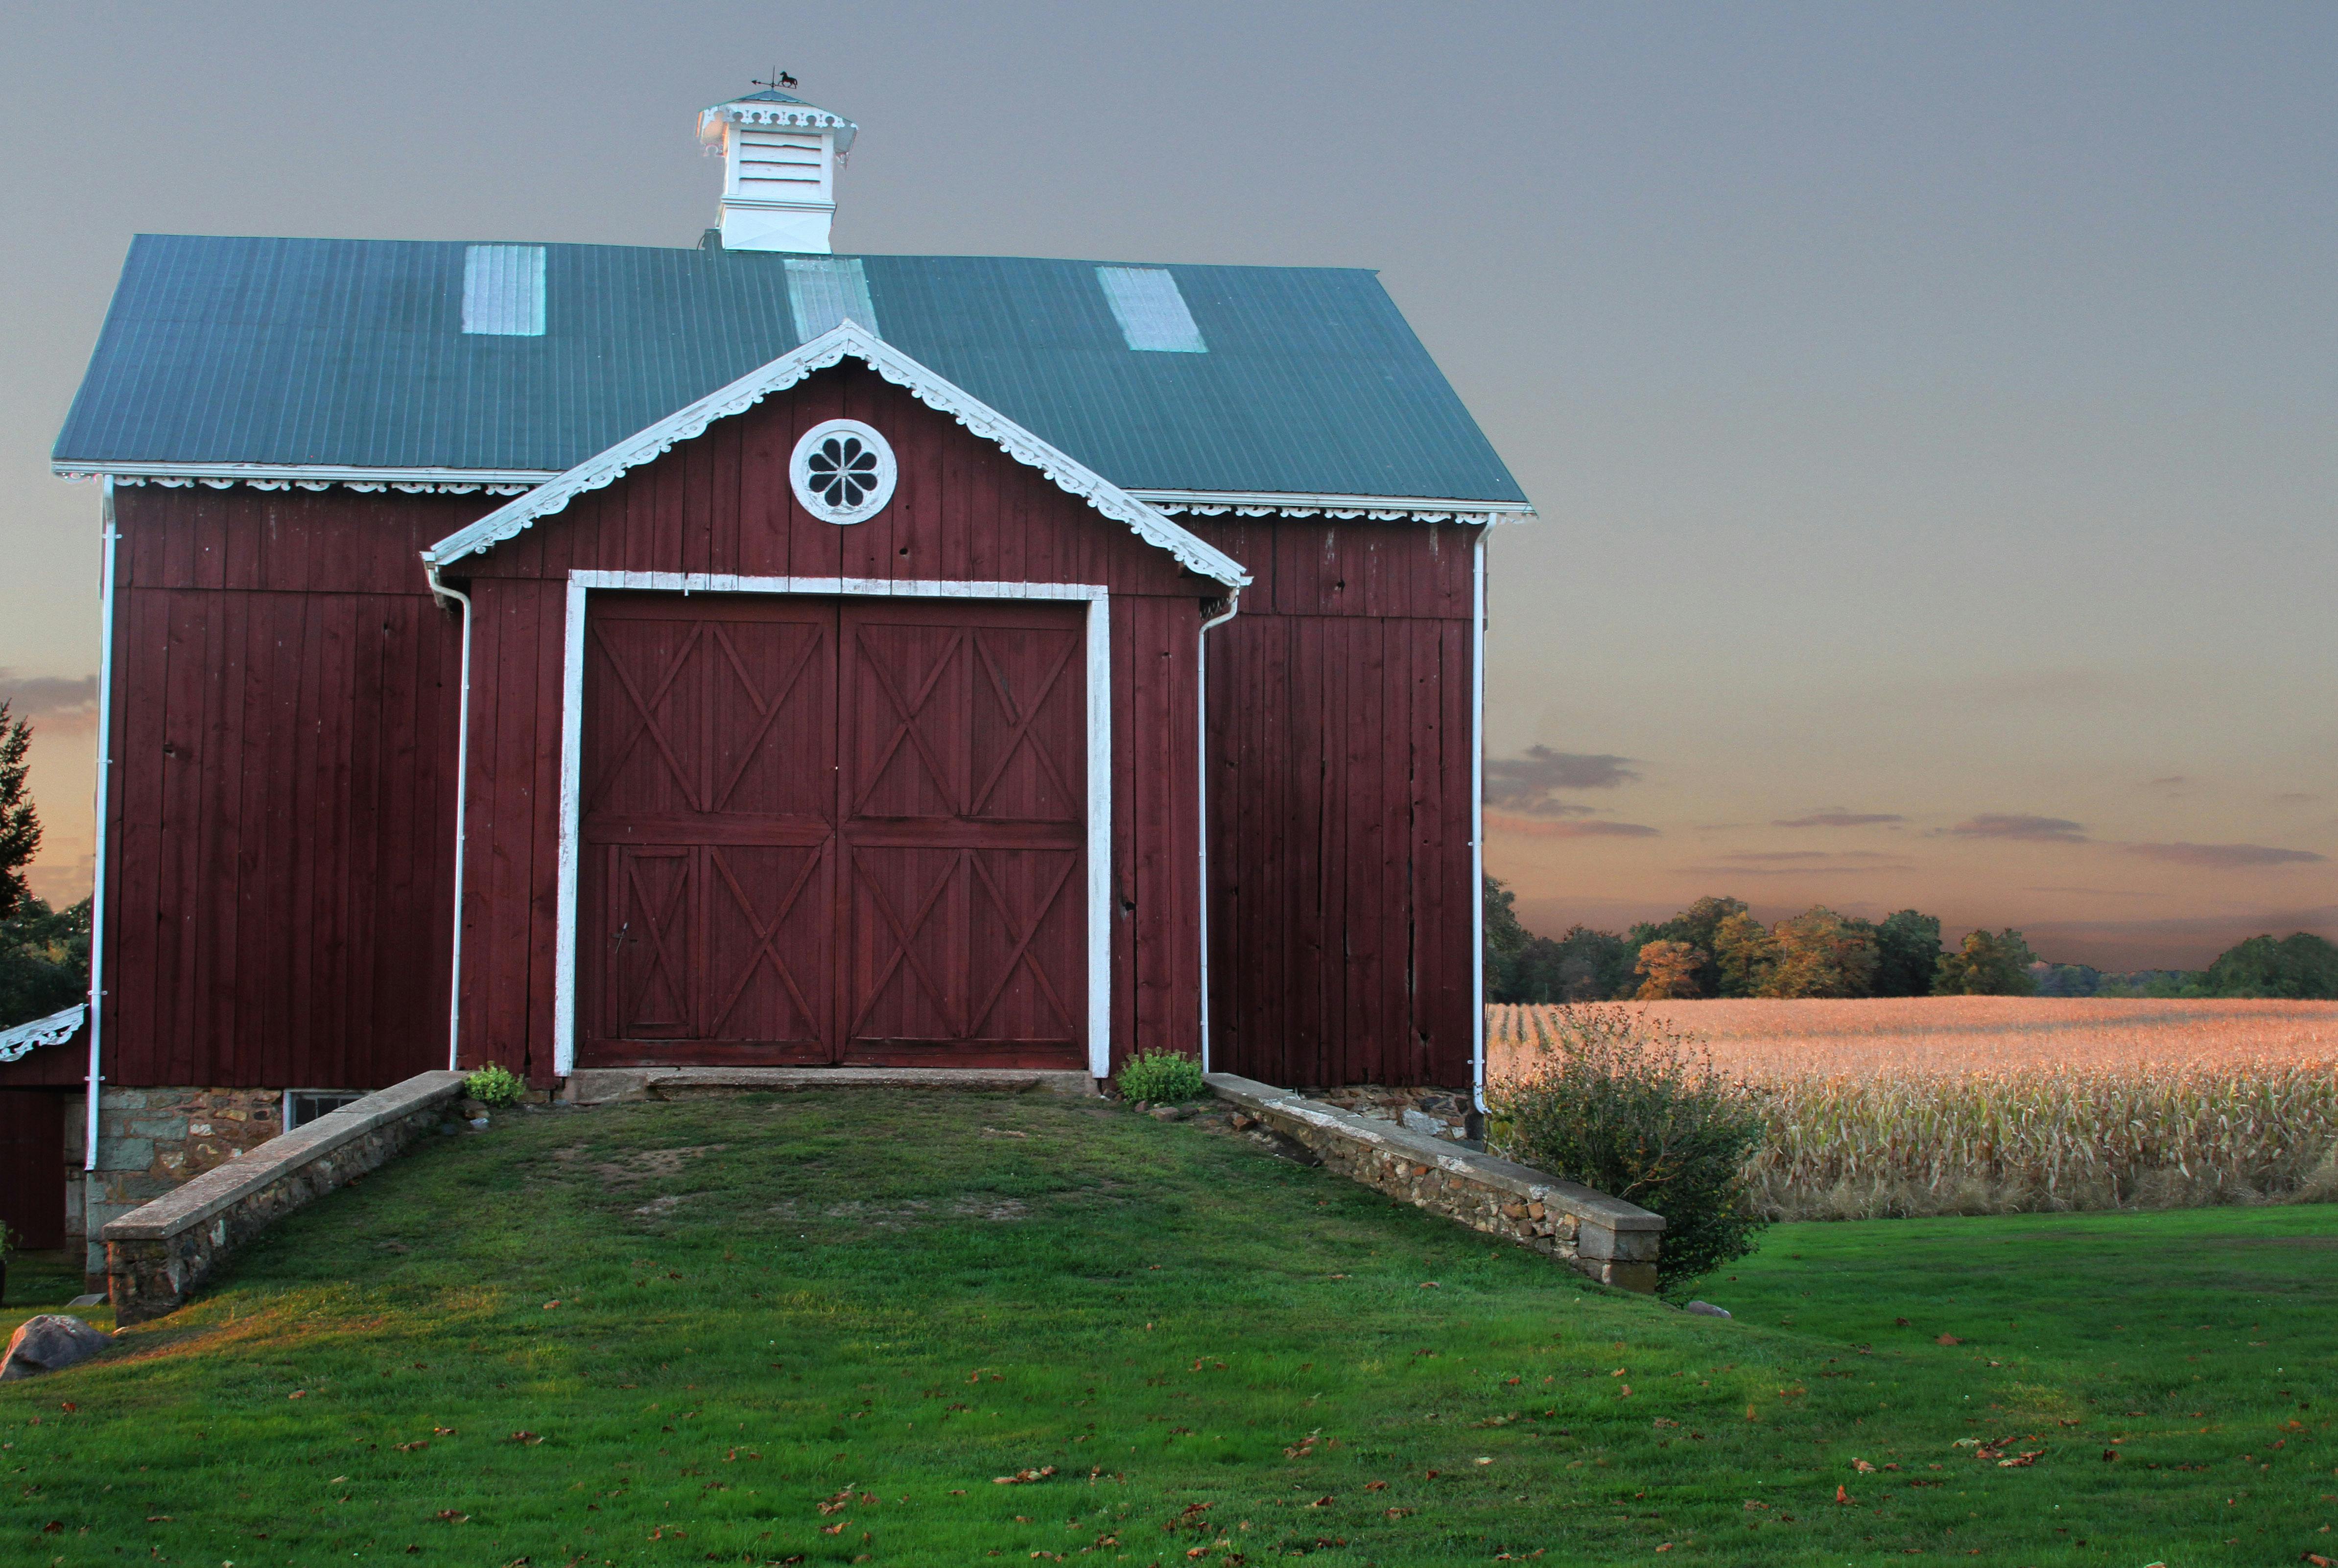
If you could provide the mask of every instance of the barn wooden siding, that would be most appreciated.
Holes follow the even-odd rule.
[[[117,492],[120,545],[109,815],[106,1075],[113,1084],[352,1087],[382,1084],[444,1062],[459,622],[430,602],[416,553],[492,507],[493,497],[145,487]],[[1208,583],[869,373],[845,367],[731,420],[464,566],[476,574],[465,1023],[467,1060],[499,1060],[540,1079],[550,1071],[562,635],[568,568],[1105,583],[1114,595],[1115,1047],[1189,1046],[1198,1017],[1193,645]],[[1467,1084],[1473,1033],[1469,855],[1470,529],[1413,524],[1233,518],[1183,520],[1254,573],[1238,617],[1210,633],[1212,1034],[1216,1064],[1269,1082]],[[784,470],[798,429],[847,413],[889,431],[903,465],[896,502],[869,524],[837,529],[794,508]],[[84,1052],[68,1043],[0,1072],[0,1083],[78,1083]]]
[[[1356,1083],[1463,1087],[1470,1083],[1476,1025],[1471,825],[1473,526],[1312,519],[1203,519],[1187,525],[1246,565],[1254,577],[1235,619],[1209,634],[1212,1063],[1267,1083],[1303,1087]]]
[[[1199,1031],[1197,716],[1194,656],[1203,600],[1223,589],[1184,572],[1165,554],[864,368],[848,363],[724,421],[447,573],[470,573],[476,612],[463,1004],[464,1060],[497,1060],[541,1083],[553,1072],[558,869],[557,823],[566,576],[572,569],[912,580],[1103,583],[1110,593],[1114,695],[1113,1052],[1194,1048]],[[796,505],[786,473],[791,451],[803,429],[832,417],[861,418],[886,433],[900,471],[893,501],[870,522],[842,528],[812,517]]]
[[[120,488],[108,814],[105,1074],[114,1085],[378,1086],[444,1063],[459,625],[429,597],[415,553],[492,506],[493,497],[141,486]]]

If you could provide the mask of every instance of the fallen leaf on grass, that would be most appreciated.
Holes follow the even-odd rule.
[[[847,1525],[848,1521],[840,1521],[834,1524],[821,1527],[821,1534],[831,1535],[840,1534]]]
[[[511,1434],[510,1440],[526,1446],[540,1444],[544,1440],[541,1436],[528,1431],[521,1430]]]
[[[1844,1486],[1839,1484],[1835,1494],[1835,1502],[1842,1504],[1850,1504],[1852,1501]]]
[[[449,1436],[457,1435],[455,1428],[434,1426],[432,1434],[436,1436]]]
[[[447,1523],[459,1524],[467,1521],[470,1515],[452,1509],[440,1510],[436,1515],[437,1519]]]
[[[73,1401],[63,1401],[59,1406],[62,1411],[69,1414],[77,1412],[78,1406]]]
[[[429,1446],[428,1440],[415,1440],[411,1442],[393,1445],[395,1450],[400,1452],[414,1452],[427,1449]]]
[[[1936,1338],[1935,1343],[1940,1346],[1950,1347],[1962,1343],[1959,1338],[1950,1334],[1943,1333]]]
[[[150,1523],[165,1522],[173,1522],[174,1516],[164,1514],[146,1515],[146,1522]]]
[[[1871,1463],[1860,1458],[1853,1458],[1852,1462],[1854,1470],[1861,1473],[1873,1473],[1876,1467]]]
[[[1038,1482],[1056,1474],[1056,1467],[1049,1465],[1035,1469],[1024,1469],[1008,1475],[994,1477],[994,1485],[1017,1485]]]

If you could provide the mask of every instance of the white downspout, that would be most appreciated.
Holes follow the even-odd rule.
[[[1199,985],[1201,1065],[1205,1073],[1211,1070],[1209,928],[1210,868],[1208,848],[1209,802],[1209,755],[1207,710],[1207,632],[1231,620],[1238,612],[1240,588],[1229,589],[1224,612],[1203,621],[1197,633],[1197,712],[1199,909],[1198,924],[1200,949]]]
[[[99,721],[91,922],[91,975],[88,1010],[88,1060],[85,1101],[84,1172],[96,1171],[100,1119],[106,877],[112,704],[111,701],[117,531],[113,476],[101,477],[102,558],[101,579],[101,659],[97,699]]]
[[[467,784],[468,712],[470,690],[473,607],[468,594],[447,586],[440,579],[437,564],[426,562],[427,575],[434,596],[458,602],[462,613],[458,713],[457,776],[453,873],[453,906],[448,1013],[448,1071],[459,1071],[459,1006],[464,917],[464,884]]]
[[[1485,1094],[1485,981],[1484,962],[1483,778],[1487,605],[1486,560],[1489,526],[1481,525],[1473,548],[1472,726],[1470,814],[1473,1004],[1473,1034],[1472,1089],[1474,1108],[1482,1115],[1488,1109]]]

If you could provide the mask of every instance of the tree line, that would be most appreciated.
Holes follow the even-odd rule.
[[[1819,906],[1766,926],[1737,897],[1704,897],[1665,921],[1636,923],[1621,935],[1577,924],[1556,939],[1534,935],[1518,920],[1512,890],[1489,875],[1484,883],[1488,1000],[1518,1004],[1742,997],[1864,997],[2004,995],[2064,995],[2338,998],[2338,946],[2313,934],[2254,936],[2231,947],[2203,972],[2173,971],[2133,985],[2088,968],[2040,963],[2018,929],[1969,931],[1955,949],[1944,947],[1940,919],[1910,907],[1871,922]]]
[[[1496,1002],[1537,1003],[1744,997],[1856,997],[1940,995],[2032,995],[2038,989],[2029,966],[2037,961],[2019,931],[1971,931],[1955,950],[1943,949],[1940,918],[1911,908],[1872,922],[1820,906],[1767,925],[1755,916],[1743,899],[1705,896],[1666,921],[1636,923],[1622,935],[1576,925],[1557,939],[1532,935],[1517,920],[1512,891],[1489,876],[1486,884],[1488,990]]]

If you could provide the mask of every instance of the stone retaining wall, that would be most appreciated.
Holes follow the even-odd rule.
[[[444,1121],[464,1088],[464,1073],[442,1071],[419,1074],[297,1128],[209,1171],[103,1227],[109,1290],[118,1323],[128,1325],[163,1315],[185,1301],[228,1256],[274,1220],[383,1163]]]
[[[1558,1258],[1601,1283],[1645,1293],[1655,1290],[1664,1218],[1636,1206],[1512,1161],[1458,1148],[1451,1142],[1343,1110],[1233,1074],[1213,1073],[1205,1079],[1217,1096],[1235,1107],[1238,1128],[1247,1120],[1301,1144],[1330,1169],[1368,1186],[1465,1225]]]

